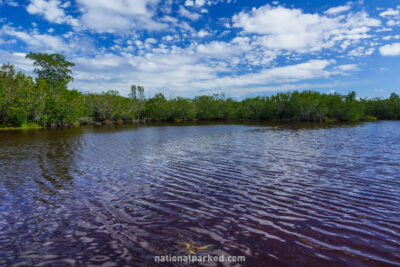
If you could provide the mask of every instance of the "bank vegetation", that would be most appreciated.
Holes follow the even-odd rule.
[[[222,94],[204,95],[191,98],[176,97],[169,99],[160,93],[146,99],[143,86],[131,85],[129,97],[121,96],[118,91],[112,90],[101,93],[83,93],[79,91],[66,89],[68,85],[73,79],[71,69],[75,64],[66,60],[64,56],[57,54],[30,53],[26,56],[34,61],[36,77],[30,76],[16,70],[12,64],[2,64],[0,71],[0,127],[52,127],[85,124],[122,123],[133,122],[156,121],[235,120],[271,121],[297,121],[318,122],[355,121],[381,119],[390,120],[400,120],[400,97],[394,93],[387,99],[379,98],[368,99],[358,98],[353,91],[346,95],[337,94],[325,94],[314,91],[296,91],[276,94],[272,96],[263,96],[247,98],[240,101],[227,97]]]

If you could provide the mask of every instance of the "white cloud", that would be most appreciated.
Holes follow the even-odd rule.
[[[7,25],[3,25],[0,29],[0,35],[10,36],[19,40],[25,43],[28,50],[44,52],[71,53],[84,52],[92,51],[94,46],[93,44],[93,40],[85,36],[79,36],[72,33],[67,35],[68,41],[67,43],[61,36],[57,36],[45,33],[46,34],[42,34],[35,30],[25,32],[13,27]]]
[[[391,16],[395,16],[400,14],[399,10],[389,9],[385,11],[380,13],[379,15],[382,17]]]
[[[257,73],[246,74],[234,77],[228,76],[210,82],[216,85],[216,87],[226,88],[232,86],[232,87],[251,86],[285,83],[291,83],[304,80],[324,77],[326,78],[332,74],[325,69],[336,61],[330,60],[310,60],[310,61],[294,65],[272,68],[263,70]]]
[[[109,54],[96,56],[95,58],[77,58],[73,60],[76,64],[74,73],[75,79],[74,86],[83,90],[100,91],[108,88],[117,89],[123,94],[128,94],[129,84],[140,84],[152,92],[160,91],[165,92],[172,90],[181,96],[193,96],[205,91],[214,92],[216,89],[242,96],[251,91],[257,91],[264,87],[272,86],[277,87],[285,85],[296,89],[296,82],[318,78],[326,78],[338,73],[335,71],[326,69],[336,62],[332,60],[313,60],[293,65],[266,69],[256,72],[236,76],[231,74],[230,69],[222,65],[215,66],[203,61],[201,54],[192,53],[187,49],[177,49],[162,54],[148,53],[142,56],[134,56],[127,54],[120,56]],[[354,70],[351,66],[343,66],[341,70],[343,72]],[[229,72],[221,77],[218,73],[224,73]]]
[[[168,26],[153,19],[154,13],[154,6],[160,1],[156,0],[116,0],[112,1],[106,0],[98,0],[94,1],[90,0],[76,0],[83,8],[83,14],[81,18],[83,24],[90,29],[100,33],[109,32],[126,32],[133,28],[137,28],[151,30],[159,30],[164,29]]]
[[[299,52],[307,52],[318,51],[324,48],[329,48],[348,39],[355,40],[369,38],[372,36],[367,34],[371,29],[371,27],[378,27],[381,23],[379,20],[371,18],[365,13],[351,13],[345,16],[331,17],[322,16],[318,14],[303,13],[301,9],[289,9],[281,6],[275,7],[267,5],[254,9],[249,13],[245,12],[241,12],[233,17],[234,26],[242,28],[246,34],[260,34],[259,41],[265,48],[283,50],[284,49]]]
[[[0,39],[0,45],[11,44],[16,44],[17,42],[18,41],[14,39],[6,40]]]
[[[219,57],[224,56],[229,56],[237,52],[239,52],[232,47],[232,45],[226,42],[214,41],[211,42],[206,44],[202,44],[198,45],[197,50],[199,53],[208,55],[219,56]]]
[[[348,11],[352,8],[351,7],[350,5],[345,5],[343,6],[333,7],[328,9],[328,10],[324,12],[329,15],[334,15]]]
[[[166,35],[168,36],[164,36],[163,39],[164,40],[169,41],[167,42],[174,40],[174,37],[170,35]]]
[[[379,14],[382,17],[388,19],[387,24],[389,26],[399,26],[400,24],[400,10],[397,6],[397,9],[391,8],[387,9]]]
[[[68,8],[71,4],[72,3],[68,1],[64,3],[60,6],[63,8]]]
[[[347,71],[354,70],[358,69],[358,68],[357,64],[343,64],[345,65],[340,65],[336,67],[338,70],[343,71]]]
[[[385,36],[381,39],[388,41],[386,40],[396,39],[400,39],[400,35],[395,35],[391,36]]]
[[[242,56],[241,60],[246,60],[245,56],[249,57],[254,56],[257,51],[255,50],[252,51],[252,47],[249,42],[249,39],[240,37],[236,37],[239,39],[235,39],[230,42],[212,41],[208,43],[202,44],[197,45],[196,51],[199,55],[210,58],[214,60],[229,59],[233,56]],[[251,63],[254,64],[254,62]]]
[[[65,23],[69,24],[73,26],[78,26],[78,20],[68,15],[66,15],[61,5],[60,1],[56,0],[48,0],[50,1],[42,0],[30,0],[30,4],[26,7],[27,12],[31,14],[36,14],[44,16],[47,21],[60,24]]]
[[[12,53],[2,50],[0,50],[0,62],[13,64],[16,68],[25,72],[33,74],[32,73],[34,68],[33,65],[33,61],[25,58],[25,54],[16,52]]]
[[[184,50],[178,49],[178,50],[160,54],[148,53],[142,56],[134,56],[130,54],[125,54],[121,56],[109,54],[96,56],[95,58],[77,58],[73,60],[77,65],[74,72],[75,79],[74,86],[86,90],[104,90],[104,88],[117,89],[123,94],[128,94],[129,84],[140,84],[153,91],[171,89],[175,91],[179,91],[179,95],[189,95],[194,93],[200,89],[191,87],[196,82],[200,83],[204,80],[212,80],[217,78],[216,69],[204,63],[200,62],[196,55],[191,54]]]
[[[253,94],[269,92],[285,91],[296,90],[300,90],[307,89],[305,90],[315,89],[319,90],[323,88],[331,88],[334,86],[344,86],[348,87],[350,85],[347,83],[314,83],[306,82],[304,83],[299,83],[295,84],[291,83],[269,86],[262,86],[247,88],[240,87],[229,90],[229,94],[233,94],[237,97],[241,97],[247,94]],[[327,93],[335,94],[335,90],[331,90]]]
[[[205,0],[195,0],[195,5],[200,6],[204,6],[206,2]]]
[[[373,47],[368,48],[363,46],[360,46],[356,48],[350,51],[349,51],[348,55],[354,57],[358,57],[372,55],[375,50],[375,48]]]
[[[377,29],[376,32],[388,32],[394,30],[391,28],[379,28],[381,29]]]
[[[195,21],[196,20],[198,20],[201,16],[200,14],[194,13],[189,11],[182,6],[180,6],[179,10],[179,14],[183,17],[185,17]]]
[[[200,30],[197,34],[200,38],[202,38],[209,35],[211,34],[209,32],[204,30]]]
[[[10,6],[17,7],[20,5],[15,1],[11,0],[7,0],[9,1],[6,1],[6,4]]]
[[[388,21],[387,24],[389,26],[396,26],[400,25],[400,20],[394,20],[392,19]]]
[[[186,0],[184,5],[187,6],[194,6],[194,1],[192,0]]]
[[[392,44],[388,44],[383,46],[379,48],[381,55],[386,56],[395,56],[400,55],[400,43],[394,43]]]
[[[13,38],[27,44],[23,51],[29,50],[65,53],[71,61],[76,62],[74,87],[86,91],[101,91],[109,89],[119,90],[123,95],[127,95],[130,84],[140,84],[153,92],[171,90],[177,91],[177,95],[188,96],[220,90],[242,96],[250,92],[272,91],[316,86],[316,79],[327,78],[336,75],[347,75],[360,68],[357,64],[338,64],[332,59],[350,55],[352,60],[356,57],[371,55],[381,44],[383,35],[377,32],[392,30],[382,27],[380,19],[372,18],[365,12],[349,12],[352,4],[329,9],[324,13],[308,13],[302,10],[280,6],[278,2],[273,6],[267,5],[241,12],[231,18],[217,20],[216,24],[222,26],[225,22],[230,29],[216,27],[211,23],[203,24],[203,20],[199,20],[200,16],[209,17],[201,10],[217,3],[227,3],[231,1],[213,0],[187,0],[184,5],[177,5],[171,1],[149,0],[77,0],[72,8],[78,7],[81,14],[77,20],[68,15],[71,3],[63,0],[30,0],[27,10],[32,14],[40,15],[54,23],[73,25],[72,20],[76,20],[75,26],[59,35],[59,26],[53,31],[50,24],[46,28],[36,27],[31,30],[8,26],[0,28],[0,44],[5,44]],[[98,33],[115,33],[111,35],[94,35],[102,37],[112,36],[113,42],[98,42],[97,49],[86,30]],[[384,46],[378,49],[382,55],[397,53],[395,43],[391,48]],[[0,54],[0,58],[10,57],[16,62],[23,57],[18,54]],[[387,15],[375,16],[385,21],[397,19]],[[395,39],[397,29],[393,27],[393,33],[390,39]],[[152,30],[164,30],[161,34]],[[173,11],[177,11],[178,15],[173,17]]]
[[[19,31],[14,28],[4,25],[0,30],[1,34],[12,36],[19,39],[27,44],[32,47],[42,49],[49,51],[65,51],[66,47],[62,39],[56,36],[45,34],[41,34],[34,32],[26,33],[28,32]]]

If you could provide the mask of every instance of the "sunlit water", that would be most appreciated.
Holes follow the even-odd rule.
[[[324,127],[299,127],[264,125],[117,126],[109,127],[0,132],[0,266],[85,266],[91,264],[109,266],[151,266],[155,255],[185,253],[182,244],[211,245],[203,253],[215,255],[245,255],[247,266],[282,265],[286,266],[307,265],[319,266],[332,265],[400,265],[400,122],[378,122],[355,125]]]

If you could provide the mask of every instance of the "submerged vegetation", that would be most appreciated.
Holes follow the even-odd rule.
[[[324,94],[312,91],[281,93],[271,96],[247,98],[241,101],[237,101],[220,94],[198,96],[192,99],[179,97],[168,99],[160,93],[146,100],[143,87],[132,85],[129,97],[120,96],[118,92],[113,90],[99,94],[81,92],[67,89],[67,84],[73,80],[70,69],[74,64],[65,60],[64,56],[57,54],[37,54],[31,53],[26,56],[34,61],[36,79],[16,70],[12,64],[2,64],[0,71],[0,127],[20,127],[24,128],[72,125],[91,123],[117,123],[147,121],[182,121],[205,120],[253,120],[276,121],[326,121],[355,121],[375,119],[400,119],[400,97],[394,93],[387,99],[357,99],[354,91],[347,95],[333,94]]]

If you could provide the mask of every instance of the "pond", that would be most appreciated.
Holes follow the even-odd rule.
[[[281,266],[312,265],[400,265],[400,122],[383,121],[362,124],[325,126],[315,125],[249,124],[162,124],[135,126],[131,125],[14,131],[0,131],[0,265],[33,266],[77,266],[86,265],[123,266],[156,266],[155,256],[168,255],[192,255],[245,256],[247,261],[236,264],[247,266],[277,265]],[[168,266],[179,266],[185,263],[163,263]]]

